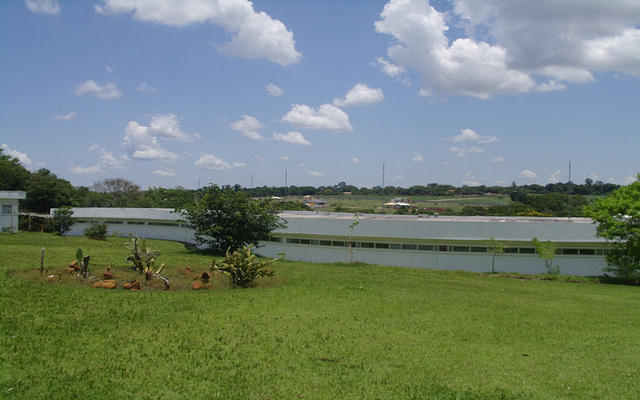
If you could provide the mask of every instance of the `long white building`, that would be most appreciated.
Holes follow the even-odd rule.
[[[550,240],[558,245],[558,253],[553,264],[559,266],[561,274],[590,276],[603,274],[608,246],[604,239],[596,237],[596,227],[592,220],[584,218],[473,217],[375,215],[361,215],[357,225],[350,229],[354,221],[354,214],[319,212],[291,212],[279,214],[287,223],[287,227],[273,232],[267,240],[261,242],[257,252],[268,257],[276,257],[283,252],[288,260],[319,262],[347,262],[349,236],[351,235],[354,262],[422,268],[487,272],[491,270],[492,255],[488,250],[488,240],[491,235],[508,246],[506,253],[496,259],[496,269],[501,272],[540,273],[546,272],[542,261],[535,252],[532,240],[535,236],[542,241]],[[71,229],[70,235],[80,235],[94,221],[107,222],[110,234],[125,236],[131,233],[144,237],[194,243],[194,231],[171,209],[95,208],[73,208],[77,224]]]

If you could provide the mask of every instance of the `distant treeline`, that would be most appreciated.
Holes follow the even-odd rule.
[[[42,213],[48,213],[50,209],[64,206],[89,207],[180,208],[194,201],[199,191],[180,187],[169,189],[157,187],[141,190],[140,186],[126,179],[120,178],[105,179],[95,183],[90,187],[79,186],[75,187],[68,181],[58,177],[46,168],[31,172],[24,168],[17,159],[4,154],[0,148],[0,190],[22,190],[27,192],[26,200],[21,201],[21,210]],[[599,195],[607,194],[618,188],[618,185],[587,179],[584,184],[566,183],[555,183],[544,186],[535,184],[518,186],[514,183],[510,186],[466,186],[458,187],[433,183],[405,188],[392,186],[368,188],[360,188],[341,182],[336,185],[315,187],[311,186],[269,187],[244,188],[239,185],[230,186],[226,184],[223,188],[238,191],[248,191],[254,197],[281,196],[301,196],[308,195],[320,196],[344,195],[345,191],[356,195],[407,196],[480,196],[492,194],[509,195],[515,203],[508,206],[465,208],[464,213],[484,213],[499,212],[505,215],[520,212],[518,208],[522,206],[526,210],[550,210],[555,214],[566,213],[568,192],[574,195]],[[581,196],[572,197],[572,203],[576,203],[573,209],[579,209],[584,200]],[[304,207],[300,204],[290,203],[287,209]],[[534,196],[534,195],[556,195],[559,196]],[[506,207],[512,207],[508,214]]]

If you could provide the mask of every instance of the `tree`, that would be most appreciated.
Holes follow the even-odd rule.
[[[51,208],[57,208],[72,204],[72,196],[74,189],[70,182],[64,179],[59,178],[47,169],[41,169],[36,172],[31,174],[27,190],[27,197],[23,203],[26,209],[37,212],[44,213],[48,213]]]
[[[607,255],[608,267],[605,269],[622,277],[636,279],[640,278],[640,174],[637,174],[638,180],[627,186],[621,187],[605,198],[596,200],[594,204],[587,206],[585,214],[597,223],[597,235],[606,239],[614,244],[614,249]]]
[[[492,265],[491,269],[492,273],[495,273],[495,261],[496,257],[499,257],[503,255],[507,247],[505,243],[501,241],[496,240],[496,238],[491,234],[488,241],[488,252],[492,254]]]
[[[25,169],[17,158],[13,158],[8,155],[3,154],[3,149],[0,147],[0,190],[26,190],[29,181],[30,173],[27,169]]]
[[[70,207],[60,207],[54,211],[53,220],[55,232],[59,235],[62,236],[71,229],[71,228],[75,223],[72,218],[73,212]]]
[[[258,241],[265,239],[270,232],[276,229],[285,227],[286,223],[278,217],[278,207],[270,198],[258,200],[254,199],[245,191],[235,191],[231,189],[222,189],[214,184],[200,190],[201,198],[182,210],[175,210],[182,214],[185,220],[189,222],[195,230],[195,238],[198,244],[207,246],[214,251],[220,253],[225,253],[228,249],[232,252],[248,244],[256,245]]]
[[[543,242],[534,237],[532,240],[538,255],[543,261],[547,270],[547,274],[554,275],[559,274],[559,267],[553,267],[553,260],[555,257],[557,250],[557,246],[550,241]]]
[[[95,183],[90,187],[91,191],[99,193],[104,193],[108,194],[112,197],[113,201],[112,207],[123,207],[132,206],[141,196],[140,187],[131,181],[123,178],[108,178]]]

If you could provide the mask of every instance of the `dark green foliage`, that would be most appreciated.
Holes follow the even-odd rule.
[[[94,222],[88,227],[84,230],[84,235],[91,239],[102,240],[106,239],[108,227],[106,223]]]
[[[557,248],[556,244],[550,241],[543,242],[538,239],[535,236],[532,241],[535,247],[537,255],[543,260],[548,275],[559,275],[560,271],[559,266],[553,267],[553,261],[557,252]]]
[[[222,189],[215,184],[201,189],[201,198],[184,209],[175,211],[181,212],[185,220],[189,222],[195,230],[195,238],[198,244],[207,246],[214,251],[222,253],[228,249],[235,250],[249,244],[254,244],[263,239],[273,230],[284,227],[285,223],[278,216],[278,206],[270,199],[264,199],[258,200],[251,198],[248,192],[230,189]]]
[[[25,169],[17,158],[13,158],[7,155],[3,154],[3,149],[0,147],[0,190],[6,191],[21,190],[26,190],[30,175],[29,171]]]
[[[68,206],[72,204],[72,196],[74,189],[70,182],[64,179],[59,178],[47,169],[41,169],[30,175],[29,183],[27,189],[27,197],[22,203],[25,209],[36,212],[43,213],[49,213],[51,208],[58,208],[62,206]]]
[[[608,270],[624,278],[640,278],[640,173],[637,180],[631,184],[618,189],[606,198],[597,200],[594,204],[587,207],[586,214],[598,223],[597,234],[613,243],[615,249],[606,257],[609,264]]]
[[[256,255],[251,252],[253,245],[249,245],[234,251],[227,250],[225,258],[219,261],[214,259],[211,269],[212,272],[219,271],[229,276],[233,287],[247,288],[256,279],[262,277],[270,277],[274,275],[275,271],[267,267],[278,259],[263,261],[259,259]]]
[[[73,212],[70,207],[60,207],[54,211],[53,220],[54,229],[57,234],[62,236],[71,229],[71,228],[75,223],[72,217]]]
[[[288,201],[284,201],[277,204],[277,205],[280,210],[287,211],[308,211],[310,210],[308,206],[301,202]]]

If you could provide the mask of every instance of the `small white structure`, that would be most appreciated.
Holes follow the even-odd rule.
[[[596,226],[590,218],[477,217],[377,215],[359,215],[359,224],[352,230],[348,227],[354,223],[354,215],[349,213],[307,212],[287,211],[279,216],[288,222],[286,228],[275,231],[265,241],[261,241],[256,253],[269,257],[277,257],[279,253],[285,253],[287,259],[316,262],[347,262],[350,234],[352,245],[354,262],[437,269],[490,272],[492,256],[488,242],[490,235],[505,243],[508,247],[503,256],[496,258],[496,271],[534,274],[546,272],[543,263],[535,252],[532,238],[554,242],[559,250],[553,264],[560,266],[560,274],[591,276],[602,275],[609,247],[605,240],[596,236]],[[73,208],[76,224],[68,234],[79,235],[94,221],[107,223],[109,235],[126,236],[130,233],[144,237],[194,243],[194,230],[172,209],[116,208]]]
[[[26,192],[22,191],[0,191],[0,230],[3,232],[18,232],[19,200],[26,199]]]

